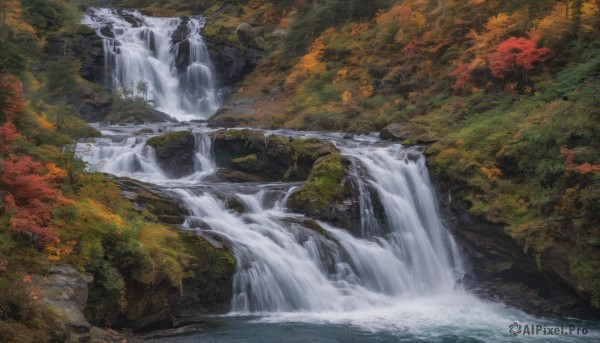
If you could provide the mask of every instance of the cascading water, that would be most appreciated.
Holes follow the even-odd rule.
[[[219,182],[209,177],[216,169],[210,130],[204,127],[193,127],[196,137],[195,174],[177,179],[169,179],[156,162],[153,150],[145,145],[149,135],[140,133],[140,126],[99,127],[104,136],[93,143],[79,143],[79,155],[92,166],[101,171],[156,183],[182,200],[191,212],[184,225],[202,235],[208,232],[220,237],[231,245],[238,262],[234,280],[230,315],[242,318],[251,314],[251,326],[236,327],[236,322],[228,322],[223,327],[234,325],[225,335],[250,337],[255,330],[261,330],[260,336],[273,332],[272,340],[284,340],[289,333],[278,323],[319,323],[304,334],[318,341],[343,324],[371,332],[378,341],[398,341],[398,336],[407,341],[455,341],[460,338],[496,342],[508,338],[507,325],[514,321],[544,323],[549,322],[497,304],[484,302],[455,286],[462,274],[462,265],[454,240],[442,224],[423,155],[399,145],[380,144],[376,139],[344,140],[335,135],[307,134],[331,140],[351,162],[350,175],[357,191],[361,214],[362,229],[356,234],[318,221],[324,232],[304,223],[310,219],[286,209],[286,200],[299,185],[292,183],[268,183],[232,184]],[[182,338],[171,342],[226,341],[218,332],[208,338]],[[241,213],[228,209],[227,203],[232,197],[246,209]],[[357,339],[345,329],[333,342]],[[287,136],[299,135],[290,131],[282,131]]]
[[[216,112],[221,102],[207,48],[200,33],[205,21],[204,17],[170,18],[147,17],[137,11],[93,8],[88,8],[82,23],[92,28],[102,38],[105,57],[106,86],[113,89],[126,87],[137,93],[137,83],[142,80],[148,85],[147,98],[158,109],[180,120],[206,119]]]
[[[363,226],[362,237],[356,237],[343,230],[321,223],[328,234],[324,236],[307,228],[302,224],[305,219],[302,215],[291,213],[285,208],[283,199],[290,194],[294,186],[263,185],[251,191],[233,192],[238,201],[244,204],[246,212],[241,214],[228,210],[225,203],[213,192],[192,187],[174,187],[175,191],[193,213],[187,224],[202,222],[231,241],[239,263],[235,277],[232,307],[234,312],[349,311],[383,306],[402,298],[452,292],[461,272],[460,261],[452,238],[441,223],[423,158],[411,160],[401,146],[383,147],[371,146],[350,148],[341,146],[342,153],[353,161],[356,172],[352,175],[360,193],[361,211],[367,215],[362,225],[376,225],[377,231]],[[139,136],[124,139],[118,135],[121,141],[107,144],[108,138],[97,140],[91,154],[85,158],[103,171],[144,180],[170,184],[156,164],[152,149],[144,146],[145,138]],[[215,168],[209,134],[197,132],[196,137],[196,172],[205,174]],[[372,193],[380,199],[386,218],[379,219],[374,216]],[[183,180],[200,180],[188,177]]]

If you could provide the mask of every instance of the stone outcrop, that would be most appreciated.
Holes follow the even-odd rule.
[[[386,140],[405,142],[412,144],[429,144],[435,142],[437,139],[433,137],[426,134],[417,134],[410,130],[409,130],[399,123],[392,123],[383,128],[380,133],[380,138]]]
[[[442,206],[453,230],[454,235],[467,261],[467,273],[462,284],[468,289],[481,296],[496,301],[501,301],[509,305],[535,315],[553,317],[598,315],[597,311],[590,308],[574,287],[554,272],[540,268],[534,256],[524,252],[523,248],[505,232],[503,225],[490,223],[482,218],[468,214],[468,206],[464,201],[448,196],[443,198]],[[453,188],[442,184],[442,192],[452,192]],[[552,269],[557,270],[561,266],[555,265]]]
[[[195,138],[191,131],[176,131],[152,138],[148,140],[147,145],[152,147],[156,154],[157,161],[164,172],[170,177],[178,178],[187,175],[192,174],[194,170]]]
[[[261,131],[245,130],[223,130],[215,132],[214,143],[217,165],[224,168],[216,174],[227,181],[236,182],[269,181],[306,181],[302,188],[291,196],[288,203],[290,209],[330,222],[338,226],[360,232],[360,226],[358,194],[348,174],[350,162],[341,156],[339,150],[330,142],[312,138],[306,139],[290,139],[284,136],[276,135],[265,136]]]
[[[214,147],[217,166],[250,175],[264,181],[303,181],[307,179],[313,166],[319,157],[338,151],[330,142],[315,139],[292,139],[279,135],[272,135],[266,136],[260,131],[246,129],[242,130],[219,130],[214,135]]]
[[[176,225],[182,224],[185,220],[185,216],[189,214],[187,209],[181,204],[179,199],[165,192],[158,186],[127,178],[106,175],[115,182],[122,192],[123,196],[132,202],[134,210],[140,212],[146,211],[156,216],[157,221],[165,224]]]
[[[69,333],[66,342],[124,343],[128,341],[122,336],[111,330],[107,331],[91,325],[85,317],[83,311],[88,299],[88,283],[92,281],[92,276],[82,274],[69,265],[53,266],[49,273],[40,283],[40,295],[44,303],[56,314],[56,318],[63,324]]]

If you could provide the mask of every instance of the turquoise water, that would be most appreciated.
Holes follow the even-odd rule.
[[[439,298],[415,299],[397,304],[397,306],[371,310],[339,313],[330,312],[318,313],[283,313],[258,316],[230,315],[205,318],[204,328],[201,332],[185,336],[145,340],[152,343],[233,342],[401,342],[600,342],[600,322],[571,319],[543,319],[530,316],[520,311],[499,304],[482,301],[468,294],[463,294],[444,299]],[[523,335],[524,325],[544,325],[548,329],[563,326],[563,335]],[[521,332],[515,336],[509,332],[509,325],[516,321],[521,327]],[[569,324],[580,328],[579,335],[569,334]],[[584,327],[588,330],[585,336],[581,331]]]

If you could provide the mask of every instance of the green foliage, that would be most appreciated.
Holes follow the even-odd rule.
[[[358,21],[372,18],[379,9],[389,6],[392,1],[386,0],[332,0],[328,1],[318,0],[312,0],[301,8],[296,19],[290,28],[290,31],[285,40],[285,50],[287,55],[291,57],[298,56],[305,53],[310,45],[325,29],[343,24],[347,21],[352,20]]]
[[[0,341],[8,343],[29,343],[38,342],[42,343],[59,342],[64,341],[66,334],[66,330],[56,320],[56,316],[47,309],[45,305],[38,300],[34,300],[31,292],[33,292],[33,286],[23,281],[24,275],[19,272],[15,273],[11,270],[0,275]]]

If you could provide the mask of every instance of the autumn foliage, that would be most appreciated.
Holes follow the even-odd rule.
[[[544,61],[546,56],[551,51],[547,48],[537,48],[538,35],[532,35],[531,39],[520,37],[521,38],[512,37],[499,44],[495,51],[488,55],[489,66],[494,77],[502,79],[522,68],[526,73],[534,68],[536,64]]]
[[[0,122],[4,121],[0,128],[0,154],[6,154],[11,151],[13,142],[19,137],[13,122],[15,117],[24,110],[24,105],[22,98],[21,83],[17,79],[11,78],[5,78],[0,83],[0,112],[1,110]]]
[[[0,205],[3,210],[11,215],[9,223],[11,229],[16,233],[24,234],[37,244],[43,246],[59,242],[58,234],[51,228],[51,209],[57,204],[66,201],[59,192],[52,186],[57,174],[57,168],[54,164],[46,165],[27,156],[21,156],[13,154],[13,143],[19,136],[13,123],[14,119],[24,111],[25,107],[22,98],[21,83],[17,79],[6,77],[1,81],[2,91],[0,101],[4,122],[0,127],[0,154],[4,155],[4,160],[0,162],[0,186],[2,197]]]

